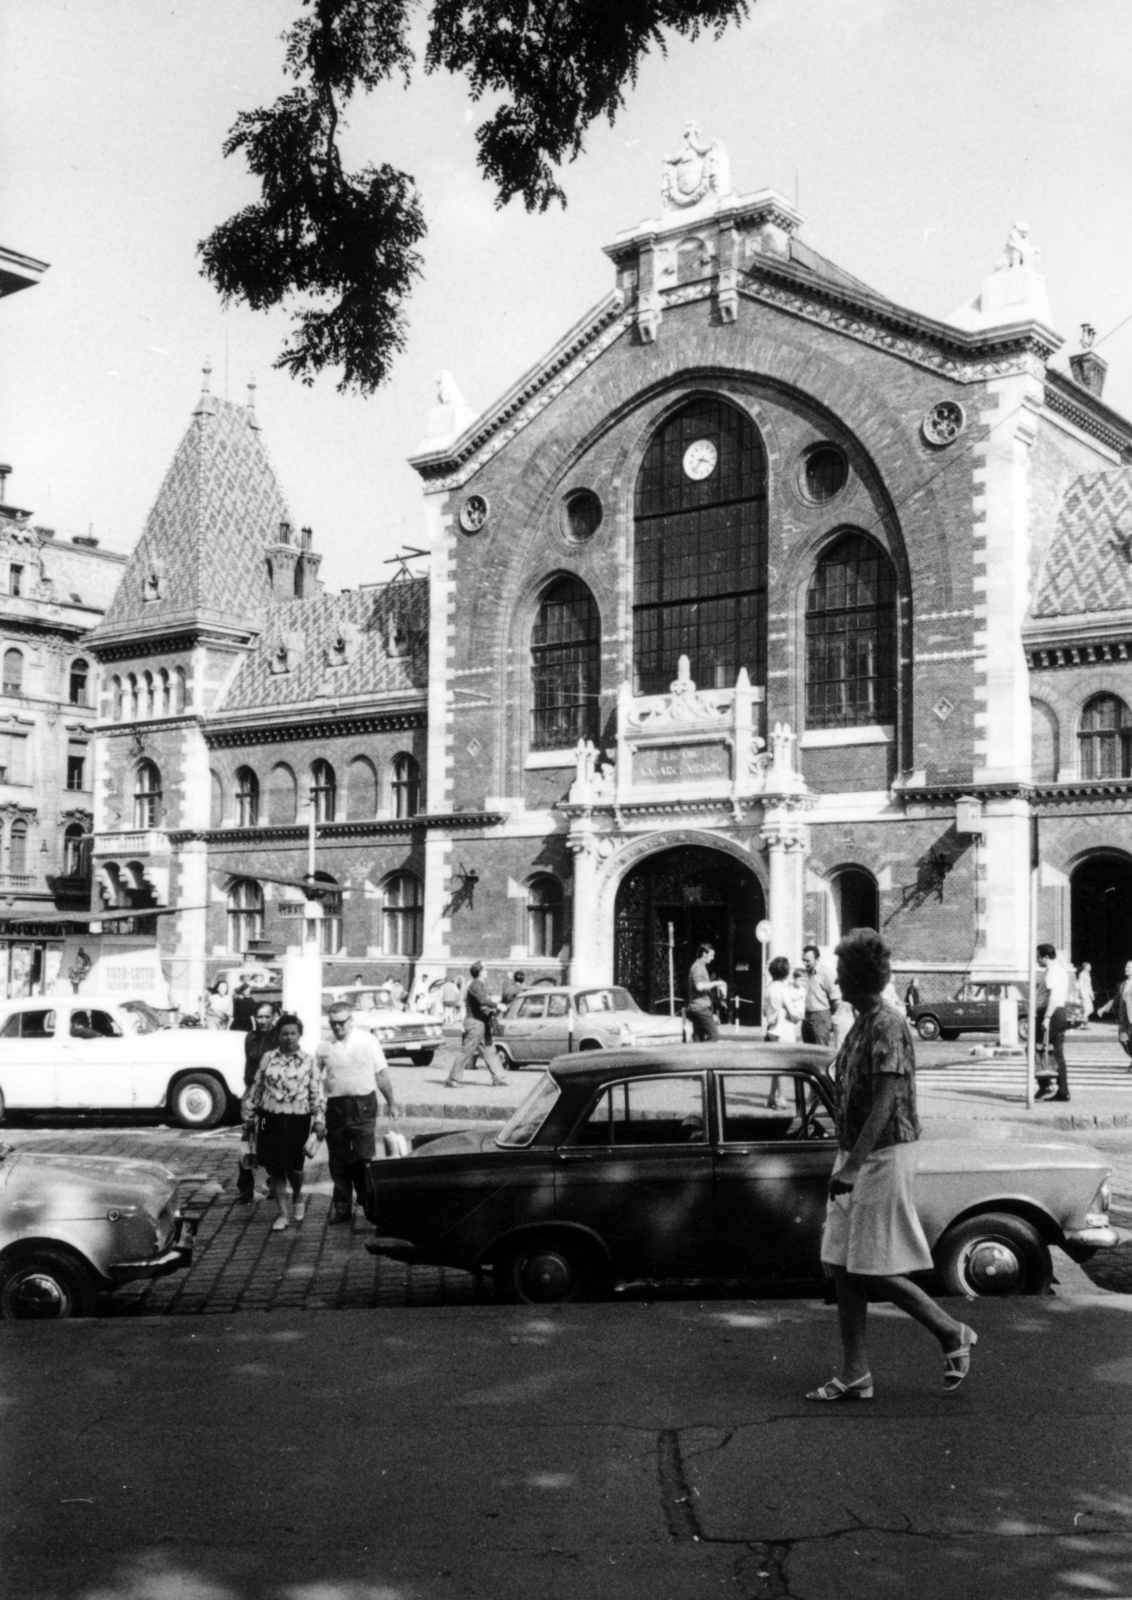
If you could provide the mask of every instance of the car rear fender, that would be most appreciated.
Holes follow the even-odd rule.
[[[611,1257],[607,1245],[600,1235],[591,1229],[582,1225],[556,1222],[552,1224],[533,1223],[510,1229],[496,1238],[480,1254],[475,1264],[475,1270],[483,1270],[502,1249],[509,1249],[517,1243],[530,1243],[536,1240],[547,1241],[555,1239],[579,1241],[584,1240],[597,1254],[603,1265],[611,1265]]]
[[[5,1264],[39,1254],[43,1251],[50,1251],[73,1258],[96,1277],[101,1284],[111,1288],[112,1281],[108,1274],[106,1262],[94,1259],[78,1244],[69,1239],[64,1228],[60,1233],[44,1236],[23,1236],[8,1245],[0,1251],[0,1263]]]
[[[949,1230],[969,1218],[990,1213],[1008,1213],[1030,1223],[1048,1244],[1063,1246],[1065,1237],[1063,1228],[1047,1209],[1030,1197],[1022,1196],[999,1196],[989,1195],[951,1217],[933,1238],[928,1230],[929,1242],[933,1250]]]

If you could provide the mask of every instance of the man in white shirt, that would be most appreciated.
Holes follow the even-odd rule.
[[[326,1133],[329,1169],[333,1184],[331,1224],[351,1222],[354,1194],[364,1209],[366,1163],[376,1157],[377,1094],[380,1089],[390,1118],[396,1117],[393,1092],[382,1047],[367,1030],[354,1028],[350,1003],[340,1000],[331,1007],[328,1020],[333,1039],[320,1047],[318,1055],[326,1097]]]
[[[1068,1102],[1070,1098],[1064,1049],[1064,1038],[1067,1026],[1066,1008],[1069,989],[1068,971],[1057,959],[1055,947],[1050,942],[1038,945],[1036,955],[1039,969],[1036,1005],[1038,1037],[1045,1045],[1045,1071],[1040,1062],[1037,1073],[1038,1083],[1036,1098]],[[1053,1073],[1047,1069],[1050,1053],[1056,1066],[1057,1092],[1053,1088]]]

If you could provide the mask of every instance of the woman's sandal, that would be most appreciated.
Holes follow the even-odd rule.
[[[945,1353],[943,1382],[945,1390],[952,1391],[962,1383],[970,1370],[971,1351],[978,1339],[977,1333],[967,1325],[961,1325],[961,1344],[958,1349]]]
[[[847,1386],[836,1376],[813,1391],[807,1393],[805,1397],[807,1401],[821,1402],[864,1401],[873,1399],[873,1380],[870,1372]]]

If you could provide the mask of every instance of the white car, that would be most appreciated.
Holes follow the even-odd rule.
[[[199,1129],[212,1127],[222,1119],[229,1103],[243,1095],[244,1034],[217,1031],[155,1027],[143,1011],[125,1009],[113,1000],[80,995],[34,997],[0,1004],[0,1119],[6,1110],[161,1110],[181,1126]]]
[[[608,985],[576,986],[539,986],[521,993],[493,1025],[493,1041],[509,1067],[545,1064],[562,1054],[639,1045],[655,1046],[682,1043],[684,1026],[682,1017],[644,1014],[626,988]]]
[[[443,1025],[440,1019],[423,1012],[401,1009],[390,991],[381,987],[343,986],[323,989],[322,1008],[324,1017],[333,1004],[344,1001],[353,1007],[354,1026],[368,1030],[378,1042],[388,1059],[407,1057],[413,1065],[428,1066],[443,1040]]]

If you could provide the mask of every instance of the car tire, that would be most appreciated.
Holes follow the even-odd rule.
[[[605,1275],[595,1249],[584,1241],[558,1237],[525,1241],[507,1248],[493,1265],[492,1279],[496,1297],[509,1303],[542,1304],[564,1303],[598,1296],[604,1286]]]
[[[427,1049],[409,1052],[409,1059],[411,1064],[415,1066],[426,1067],[431,1064],[435,1053],[434,1049]]]
[[[925,1041],[934,1041],[941,1037],[941,1028],[938,1020],[934,1015],[928,1014],[918,1018],[916,1025],[917,1032],[920,1038]]]
[[[43,1248],[21,1254],[0,1263],[0,1320],[62,1320],[68,1318],[93,1316],[96,1304],[97,1283],[90,1269],[80,1260],[64,1252]]]
[[[1024,1043],[1028,1042],[1029,1034],[1029,1021],[1027,1013],[1019,1016],[1018,1025],[1018,1037],[1020,1042]]]
[[[946,1042],[955,1042],[959,1037],[960,1030],[955,1029],[940,1029],[940,1035],[941,1039]]]
[[[982,1297],[1045,1293],[1051,1284],[1053,1271],[1049,1248],[1032,1223],[1009,1213],[988,1213],[966,1219],[948,1231],[935,1249],[936,1267],[945,1293]]]
[[[518,1070],[517,1064],[512,1057],[506,1047],[501,1044],[495,1042],[495,1049],[505,1071],[513,1071]]]
[[[199,1130],[211,1129],[221,1121],[227,1108],[227,1093],[223,1084],[209,1072],[195,1072],[181,1077],[171,1086],[168,1097],[168,1107],[172,1120],[182,1127]]]
[[[598,1041],[592,1039],[588,1039],[582,1041],[578,1046],[578,1052],[595,1051],[603,1048],[602,1044]]]

